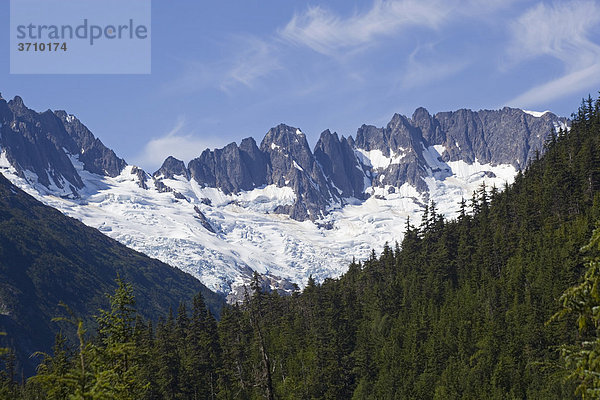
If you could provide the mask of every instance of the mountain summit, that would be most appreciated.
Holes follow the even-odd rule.
[[[302,285],[311,274],[318,280],[342,274],[351,258],[366,258],[372,248],[379,249],[385,241],[401,240],[405,218],[418,218],[425,204],[435,200],[441,213],[451,217],[457,210],[459,201],[483,183],[501,187],[542,150],[545,139],[559,129],[566,129],[568,121],[549,112],[540,114],[512,108],[474,111],[464,109],[432,115],[423,108],[417,109],[410,118],[396,113],[385,127],[362,125],[353,138],[324,130],[312,151],[301,129],[282,124],[270,129],[259,144],[251,137],[218,149],[206,149],[187,164],[169,156],[157,171],[151,174],[128,164],[101,143],[77,118],[62,111],[36,112],[27,108],[19,96],[10,101],[0,100],[0,170],[14,183],[39,199],[135,249],[192,273],[214,290],[230,293],[250,278],[254,269],[266,276],[269,285],[284,291],[292,290],[292,282]]]

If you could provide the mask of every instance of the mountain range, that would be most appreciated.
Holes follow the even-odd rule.
[[[401,240],[406,217],[417,221],[425,205],[434,200],[440,213],[448,217],[455,215],[461,198],[470,198],[472,191],[482,184],[502,187],[542,151],[547,137],[560,129],[567,129],[568,121],[549,112],[539,113],[506,107],[500,110],[460,110],[432,115],[421,107],[409,118],[396,113],[385,127],[362,125],[354,136],[347,137],[325,130],[312,150],[302,129],[281,124],[269,130],[259,144],[251,137],[218,149],[206,149],[187,164],[169,156],[157,171],[149,173],[136,166],[129,165],[98,139],[74,116],[62,111],[37,112],[29,109],[18,96],[8,102],[0,98],[0,171],[16,185],[43,202],[97,229],[128,246],[191,273],[212,289],[235,298],[255,270],[264,275],[264,284],[281,291],[292,291],[297,283],[302,286],[311,275],[318,280],[337,276],[344,272],[352,258],[365,259],[373,248],[380,249],[386,241]]]

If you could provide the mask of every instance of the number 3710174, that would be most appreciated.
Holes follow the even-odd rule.
[[[46,52],[44,51],[53,52],[62,51],[67,52],[67,42],[59,43],[54,43],[50,42],[46,43],[43,42],[39,43],[38,42],[24,43],[22,42],[17,44],[17,50],[21,52],[25,51],[26,52],[32,51],[39,52]]]

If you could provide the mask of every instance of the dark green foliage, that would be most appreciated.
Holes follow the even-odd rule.
[[[216,321],[206,306],[200,293],[193,299],[193,313],[190,318],[182,302],[176,316],[171,313],[166,321],[160,320],[155,334],[151,323],[147,323],[137,314],[132,286],[118,278],[115,294],[108,297],[110,301],[110,310],[101,309],[94,319],[98,329],[98,335],[89,336],[83,327],[83,322],[75,317],[60,320],[76,324],[79,345],[71,350],[62,334],[58,334],[51,354],[41,354],[43,360],[38,367],[36,375],[28,379],[26,383],[16,381],[13,358],[8,357],[4,369],[0,375],[0,399],[124,399],[216,399],[219,391],[218,382],[220,352]]]
[[[569,373],[562,367],[558,345],[575,343],[579,335],[572,318],[546,324],[558,307],[558,299],[566,288],[578,281],[583,271],[583,258],[579,250],[587,241],[600,214],[600,118],[598,102],[585,104],[585,111],[575,116],[571,132],[562,132],[550,138],[545,156],[533,161],[524,173],[519,173],[514,184],[502,190],[482,186],[469,202],[463,201],[456,221],[445,221],[431,202],[417,229],[408,222],[402,246],[385,246],[382,254],[351,265],[344,277],[318,285],[311,279],[303,293],[286,298],[257,291],[242,305],[225,310],[220,328],[220,341],[223,351],[222,398],[269,398],[269,381],[275,398],[436,399],[554,399],[577,398],[574,382],[565,380]]]
[[[600,228],[596,228],[590,242],[583,250],[589,254],[586,264],[586,271],[582,282],[566,290],[560,298],[561,310],[554,315],[552,321],[560,320],[566,316],[577,316],[577,327],[580,334],[575,345],[571,344],[563,344],[560,348],[566,367],[570,372],[569,379],[578,383],[577,390],[584,398],[600,399],[600,291]]]
[[[572,129],[549,138],[545,156],[536,159],[504,190],[482,187],[469,202],[463,200],[457,220],[445,221],[431,202],[418,228],[407,221],[404,240],[392,247],[386,244],[382,253],[360,263],[353,262],[341,279],[328,279],[319,286],[311,277],[304,291],[287,297],[261,291],[257,275],[243,304],[225,307],[218,326],[199,295],[190,303],[183,304],[155,326],[132,314],[131,288],[121,282],[109,310],[98,315],[99,336],[86,341],[79,323],[80,347],[70,351],[59,336],[52,356],[45,357],[37,376],[22,385],[8,356],[0,379],[0,397],[21,398],[61,398],[67,390],[70,394],[106,390],[121,399],[130,392],[147,399],[576,399],[596,388],[598,320],[598,253],[599,231],[592,237],[587,271],[581,247],[587,243],[600,214],[600,101],[586,101],[574,118]],[[108,375],[111,388],[97,385]],[[550,319],[563,306],[562,318]],[[565,369],[561,354],[570,362]]]
[[[166,314],[170,306],[176,307],[179,301],[189,301],[200,291],[206,297],[212,310],[218,312],[221,303],[219,297],[210,291],[194,278],[177,269],[132,250],[50,207],[45,206],[14,186],[0,174],[0,330],[7,333],[6,340],[16,351],[18,370],[30,376],[35,370],[36,360],[28,357],[36,351],[49,352],[58,327],[51,319],[65,314],[58,304],[65,303],[92,328],[92,317],[100,307],[106,308],[108,304],[105,293],[113,293],[116,287],[115,278],[118,274],[126,281],[131,283],[138,302],[138,310],[146,319]],[[75,337],[75,327],[66,327],[69,339]],[[0,337],[0,347],[4,347]]]

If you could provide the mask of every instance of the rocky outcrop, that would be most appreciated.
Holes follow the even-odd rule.
[[[207,149],[197,158],[191,161],[188,165],[188,169],[190,173],[190,177],[203,186],[220,188],[225,194],[237,193],[243,190],[250,190],[265,184],[266,161],[261,157],[254,141],[252,139],[243,141],[244,146],[237,147],[236,143],[231,143],[222,149],[211,150]]]
[[[117,157],[113,150],[108,148],[97,138],[75,117],[60,110],[53,112],[62,122],[66,131],[77,147],[67,148],[70,153],[78,156],[80,162],[82,162],[85,170],[100,175],[114,177],[118,176],[127,164],[124,160]]]
[[[131,168],[138,184],[143,189],[155,188],[161,192],[172,192],[177,200],[187,200],[185,196],[170,187],[167,180],[179,177],[197,182],[201,187],[217,188],[227,195],[271,185],[292,188],[296,196],[294,203],[278,206],[274,211],[299,220],[318,220],[333,207],[343,206],[348,198],[365,199],[375,193],[375,188],[383,188],[390,194],[405,184],[409,184],[424,194],[428,189],[425,178],[443,179],[453,174],[447,162],[462,160],[467,163],[511,164],[520,170],[541,151],[546,137],[568,121],[548,112],[538,117],[518,109],[506,107],[500,110],[473,111],[464,109],[432,115],[424,108],[417,108],[410,119],[397,113],[385,127],[364,125],[359,128],[354,139],[324,130],[312,152],[303,132],[297,128],[281,124],[269,130],[258,147],[254,138],[243,139],[239,145],[232,143],[220,149],[206,150],[186,165],[183,161],[169,156],[151,177],[138,167]],[[127,164],[105,146],[76,118],[63,111],[37,113],[27,108],[19,96],[8,102],[0,97],[0,149],[22,179],[31,179],[34,173],[38,183],[66,195],[76,196],[84,184],[74,165],[75,160],[83,164],[83,169],[95,174],[114,177],[120,174]]]
[[[279,207],[276,212],[285,213],[298,220],[317,219],[326,213],[326,208],[333,196],[326,178],[321,167],[316,160],[308,144],[305,134],[299,129],[282,124],[268,131],[261,144],[260,149],[268,158],[267,184],[274,184],[281,187],[286,186],[291,187],[296,194],[296,201],[291,205]]]
[[[445,145],[446,151],[442,158],[446,161],[454,161],[461,160],[471,163],[476,159],[481,163],[504,164],[511,164],[518,169],[523,169],[534,156],[536,151],[542,151],[544,142],[549,134],[555,131],[556,127],[567,122],[564,118],[559,118],[553,114],[548,112],[537,118],[519,109],[505,107],[500,110],[484,110],[477,112],[463,109],[453,112],[443,112],[431,117],[437,128],[433,130],[424,128],[426,124],[426,118],[417,116],[415,123],[422,130],[424,139],[435,144]]]
[[[197,206],[194,206],[194,210],[196,213],[195,218],[197,218],[203,227],[212,233],[215,233],[215,230],[205,215]]]
[[[160,169],[156,171],[153,175],[156,178],[161,178],[172,179],[176,176],[183,176],[188,180],[190,176],[189,171],[186,167],[183,161],[177,159],[171,156],[168,156],[163,163]]]
[[[355,151],[359,156],[364,169],[373,186],[390,186],[399,188],[405,183],[409,183],[420,191],[426,191],[427,187],[423,179],[432,171],[424,156],[423,150],[430,146],[423,138],[420,130],[411,124],[407,118],[396,113],[385,128],[364,125],[358,130],[355,145]]]
[[[239,146],[234,142],[221,149],[205,150],[200,156],[189,163],[187,168],[191,179],[195,180],[200,186],[220,188],[225,194],[233,194],[272,184],[281,187],[285,186],[293,188],[297,198],[294,204],[278,207],[274,212],[287,214],[295,219],[302,220],[309,219],[314,220],[326,213],[327,206],[334,195],[330,189],[331,185],[325,177],[323,170],[310,149],[306,137],[299,129],[282,124],[268,131],[259,148],[253,138],[244,139]],[[164,163],[160,170],[154,176],[167,176]]]
[[[148,175],[145,171],[140,168],[136,166],[133,166],[131,170],[131,174],[135,176],[137,178],[136,181],[137,185],[141,188],[146,190],[149,188],[148,187],[147,183],[150,177]]]
[[[347,198],[365,199],[374,193],[373,188],[381,187],[392,193],[405,184],[409,184],[421,192],[427,192],[426,177],[443,179],[453,174],[447,162],[461,160],[469,163],[512,164],[518,169],[524,168],[537,151],[541,151],[546,137],[567,121],[549,113],[536,117],[518,109],[506,108],[494,111],[484,110],[476,112],[467,109],[431,115],[425,108],[417,108],[410,119],[397,113],[385,127],[363,125],[357,130],[356,138],[339,136],[327,130],[322,132],[313,152],[309,147],[305,136],[299,129],[282,124],[269,130],[258,147],[252,138],[244,139],[239,145],[232,143],[221,149],[207,150],[185,167],[182,161],[169,157],[154,176],[167,178],[184,174],[204,187],[215,187],[227,194],[237,193],[266,185],[286,186],[292,188],[296,195],[295,203],[278,207],[274,212],[287,214],[298,220],[310,219],[314,221],[325,215],[332,206],[343,205]]]
[[[125,161],[117,157],[113,151],[105,147],[100,140],[95,138],[76,118],[68,115],[63,111],[53,112],[49,110],[39,113],[27,108],[20,97],[16,97],[8,102],[0,98],[0,147],[19,176],[28,180],[32,179],[31,172],[37,176],[37,183],[58,189],[65,195],[78,196],[78,192],[84,185],[82,180],[73,164],[72,156],[76,157],[87,171],[101,175],[116,176],[126,165]]]
[[[336,132],[332,134],[329,130],[322,132],[320,138],[315,147],[314,152],[315,159],[319,162],[323,169],[324,174],[330,181],[338,196],[344,198],[354,197],[360,199],[364,197],[365,181],[365,173],[359,160],[354,152],[353,146],[343,135],[340,140]]]

